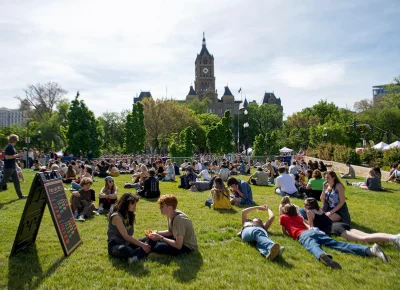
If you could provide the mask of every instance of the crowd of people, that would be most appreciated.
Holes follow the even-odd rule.
[[[231,162],[224,158],[220,160],[196,160],[192,162],[186,160],[179,165],[167,158],[159,156],[152,160],[132,160],[128,159],[76,160],[65,162],[54,159],[49,160],[45,167],[32,163],[32,170],[43,171],[47,170],[58,171],[66,186],[71,185],[71,207],[76,221],[83,221],[94,214],[101,215],[106,212],[109,221],[107,230],[109,254],[115,257],[126,259],[129,263],[144,259],[151,253],[174,255],[193,252],[198,250],[197,240],[195,230],[189,216],[177,209],[178,201],[175,195],[161,195],[160,182],[176,182],[177,187],[194,191],[210,190],[210,197],[204,203],[214,210],[230,210],[235,206],[251,206],[242,210],[241,230],[237,235],[245,242],[255,242],[257,250],[267,259],[272,260],[281,255],[285,248],[274,241],[267,232],[275,218],[273,211],[268,205],[255,206],[251,186],[274,186],[276,193],[283,196],[278,211],[282,232],[296,240],[320,261],[333,269],[341,269],[340,264],[320,248],[325,246],[362,256],[378,258],[387,263],[388,258],[376,242],[393,242],[400,248],[400,235],[381,233],[370,234],[351,228],[350,211],[346,203],[345,188],[335,171],[329,171],[323,162],[314,162],[294,161],[290,164],[276,160],[268,160],[263,164],[257,159],[253,164],[240,158]],[[154,232],[148,230],[143,238],[133,238],[136,206],[141,198],[157,199],[161,214],[168,218],[167,230]],[[22,155],[16,152],[14,147],[19,136],[11,135],[5,151],[4,176],[0,184],[0,191],[8,179],[12,179],[18,198],[26,198],[20,190],[17,161]],[[381,173],[379,168],[372,168],[364,183],[353,183],[349,185],[372,190],[381,189]],[[131,174],[132,183],[125,183],[123,187],[133,189],[134,193],[124,193],[120,198],[114,178],[122,174]],[[375,243],[371,247],[334,240],[331,235],[340,236],[349,241],[355,241]],[[264,223],[259,217],[247,218],[254,210],[266,211],[268,216]],[[101,178],[104,183],[98,195],[90,186]],[[304,198],[304,209],[291,203],[291,198]],[[349,171],[341,175],[343,179],[356,175],[348,162]],[[398,164],[388,178],[395,180],[400,169]],[[240,180],[238,175],[248,175],[248,180]],[[250,176],[251,167],[257,168]]]

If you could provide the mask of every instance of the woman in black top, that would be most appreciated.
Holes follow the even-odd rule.
[[[396,243],[397,246],[400,247],[400,235],[393,235],[385,233],[376,233],[370,234],[354,229],[350,229],[350,225],[346,224],[342,222],[333,222],[320,208],[316,199],[312,198],[307,198],[304,203],[305,208],[307,212],[308,220],[310,227],[318,227],[322,231],[329,235],[336,235],[341,237],[348,241],[370,242],[391,242]]]
[[[124,193],[110,215],[107,234],[108,238],[108,253],[114,257],[128,259],[129,263],[145,258],[147,253],[151,252],[151,247],[147,244],[140,241],[132,236],[134,232],[134,226],[136,205],[139,200],[139,197],[130,193]]]

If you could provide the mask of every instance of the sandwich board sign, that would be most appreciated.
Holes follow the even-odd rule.
[[[37,173],[32,183],[14,242],[10,257],[23,250],[27,247],[35,242],[39,229],[45,208],[47,203],[59,239],[65,256],[71,254],[82,242],[68,201],[65,193],[61,175],[56,170]]]

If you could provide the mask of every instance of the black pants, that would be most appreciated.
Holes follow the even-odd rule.
[[[14,187],[19,198],[21,198],[23,195],[21,191],[20,184],[17,172],[15,169],[16,168],[4,168],[3,180],[0,183],[0,191],[2,191],[2,189],[6,183],[10,178],[11,177],[14,184]]]
[[[119,258],[123,258],[127,259],[132,257],[137,256],[139,260],[142,259],[146,258],[147,255],[143,249],[139,247],[132,244],[127,244],[129,245],[115,243],[114,241],[110,241],[108,244],[108,253],[114,257]]]
[[[149,239],[148,242],[152,249],[152,252],[162,254],[172,255],[175,256],[180,254],[189,253],[193,251],[187,247],[183,245],[182,245],[181,249],[178,249],[171,246],[163,242],[159,241],[153,241]],[[171,238],[168,239],[172,239],[172,236]]]

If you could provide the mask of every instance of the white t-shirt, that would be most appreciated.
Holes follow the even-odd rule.
[[[212,180],[211,179],[211,178],[208,172],[208,169],[205,169],[201,171],[198,176],[200,178],[202,175],[204,179],[206,181]]]
[[[295,182],[293,178],[289,175],[285,173],[284,173],[277,177],[276,180],[276,186],[280,188],[280,190],[289,194],[293,194],[293,193],[297,192],[297,188],[295,186]]]

